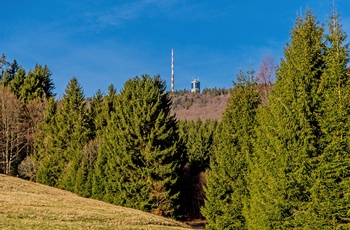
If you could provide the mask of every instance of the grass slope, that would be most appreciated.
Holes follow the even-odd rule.
[[[140,211],[132,209],[116,206],[99,201],[80,197],[72,193],[47,186],[0,174],[0,229],[184,229],[188,227],[182,223]]]

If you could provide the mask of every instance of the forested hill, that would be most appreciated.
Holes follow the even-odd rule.
[[[226,107],[228,99],[230,94],[228,89],[217,89],[215,88],[210,90],[206,89],[201,93],[194,93],[181,91],[176,93],[172,94],[172,114],[176,114],[176,118],[179,120],[191,120],[195,121],[199,119],[203,121],[208,119],[220,121],[223,113]]]

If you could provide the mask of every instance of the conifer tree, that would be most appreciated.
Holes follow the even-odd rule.
[[[96,138],[88,142],[84,145],[83,149],[79,151],[78,155],[80,158],[77,167],[76,172],[76,179],[74,188],[74,192],[84,197],[92,197],[93,178],[95,166],[97,159],[98,151],[100,144],[100,137],[94,137]]]
[[[251,71],[246,76],[241,72],[237,79],[232,92],[226,109],[223,115],[223,119],[220,128],[216,134],[214,140],[214,151],[210,161],[210,169],[207,173],[207,181],[205,206],[203,210],[203,215],[207,218],[208,222],[207,229],[247,229],[246,222],[243,212],[243,208],[244,200],[247,199],[248,194],[246,177],[248,168],[248,162],[252,153],[252,142],[254,139],[255,114],[261,99],[256,86],[256,82]]]
[[[25,79],[26,72],[25,71],[23,68],[19,67],[13,78],[10,83],[10,87],[12,92],[16,95],[17,98],[20,98],[21,94],[21,87],[23,86]]]
[[[348,229],[350,225],[349,213],[350,207],[349,199],[350,195],[350,158],[349,154],[350,150],[350,138],[349,134],[350,130],[350,80],[346,73],[347,69],[346,66],[349,60],[349,52],[348,45],[345,44],[346,39],[346,35],[342,29],[339,16],[333,7],[333,11],[328,24],[329,31],[326,37],[328,44],[325,54],[325,70],[322,76],[318,92],[320,97],[319,120],[321,130],[320,145],[321,155],[317,158],[316,169],[314,174],[315,180],[312,190],[312,202],[310,205],[310,215],[313,217],[312,228],[316,229]]]
[[[291,42],[284,50],[285,57],[281,61],[280,67],[277,72],[277,80],[267,105],[261,108],[257,116],[258,123],[257,136],[255,143],[254,160],[250,170],[249,183],[250,199],[245,212],[248,228],[253,229],[283,229],[306,228],[311,217],[306,213],[310,200],[310,189],[313,182],[311,177],[313,161],[318,154],[318,139],[320,131],[317,119],[317,110],[319,103],[317,92],[321,76],[324,70],[324,55],[323,29],[318,23],[312,13],[308,10],[304,18],[298,18],[291,34]]]
[[[146,74],[140,78],[136,77],[126,82],[116,101],[116,111],[112,113],[112,118],[103,138],[99,152],[94,180],[99,180],[104,186],[93,189],[94,195],[102,197],[95,192],[101,193],[104,200],[117,204],[165,215],[173,215],[176,207],[176,201],[178,194],[176,188],[179,171],[182,167],[182,151],[179,151],[179,140],[175,117],[170,115],[170,100],[168,95],[165,91],[165,84],[159,76],[152,78]]]
[[[33,71],[29,71],[25,79],[21,88],[20,97],[22,99],[26,102],[33,100],[37,98],[41,98],[43,97],[48,98],[54,96],[54,93],[51,91],[54,89],[54,85],[51,78],[52,73],[46,65],[43,68],[42,66],[37,64],[34,69]]]
[[[202,216],[200,210],[204,204],[205,194],[202,186],[205,184],[205,172],[209,167],[210,158],[212,154],[213,138],[218,122],[214,120],[209,120],[203,121],[199,120],[195,121],[184,121],[179,121],[180,137],[185,146],[186,157],[187,161],[186,166],[181,179],[181,195],[180,197],[182,210],[182,214],[190,218],[201,218]]]
[[[38,182],[52,186],[58,185],[58,179],[61,173],[61,166],[60,162],[62,159],[59,155],[60,150],[58,148],[58,139],[57,137],[58,129],[56,121],[57,107],[57,103],[53,97],[49,98],[47,107],[44,113],[44,118],[43,123],[39,124],[39,128],[40,132],[36,138],[36,147],[35,145],[36,151],[34,157],[38,165],[38,170],[36,175],[36,179]]]
[[[101,107],[97,105],[95,109],[91,108],[94,113],[96,113],[94,121],[94,126],[96,130],[96,134],[98,141],[100,147],[101,142],[104,138],[103,137],[107,132],[108,127],[112,122],[111,114],[115,112],[117,94],[116,90],[113,85],[110,85],[108,89],[108,94],[103,97],[103,101]],[[105,168],[107,160],[107,155],[102,153],[97,155],[97,159],[94,165],[94,169],[92,181],[92,189],[91,187],[92,197],[101,200],[108,200],[106,196],[105,189],[106,179]]]
[[[57,123],[61,124],[61,129],[58,134],[62,140],[61,144],[61,148],[63,151],[63,158],[66,163],[65,171],[62,176],[62,180],[59,186],[68,190],[76,192],[79,192],[79,187],[76,178],[78,169],[80,166],[82,158],[81,153],[82,148],[84,145],[91,137],[89,117],[87,115],[87,111],[84,93],[82,88],[74,76],[69,82],[62,100],[62,106],[57,114]]]
[[[41,162],[41,165],[38,172],[38,182],[45,183],[54,186],[77,192],[76,175],[81,162],[81,156],[80,151],[84,145],[90,138],[89,121],[87,115],[84,94],[80,85],[75,77],[70,80],[70,81],[67,87],[59,108],[58,109],[54,119],[50,120],[49,126],[47,126],[47,130],[43,129],[43,136],[47,132],[52,134],[53,138],[52,143],[38,151],[44,152],[44,157]],[[51,168],[55,169],[55,173],[51,173],[52,169]],[[56,124],[54,125],[50,122],[55,122]]]
[[[189,127],[187,132],[188,138],[186,142],[187,151],[188,156],[187,157],[190,169],[195,173],[201,172],[206,170],[209,166],[209,162],[211,153],[211,149],[213,141],[213,135],[217,124],[215,121],[207,120],[205,122],[198,120],[195,122],[192,121],[188,122]]]

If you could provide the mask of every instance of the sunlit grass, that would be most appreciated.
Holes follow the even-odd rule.
[[[112,205],[99,201],[80,197],[72,193],[36,183],[30,182],[16,178],[3,175],[0,175],[0,229],[185,229],[187,226],[179,222],[136,210]]]

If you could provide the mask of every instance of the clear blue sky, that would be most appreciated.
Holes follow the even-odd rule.
[[[247,69],[250,61],[257,70],[263,55],[273,55],[277,62],[283,55],[283,51],[298,12],[305,12],[306,7],[310,8],[320,22],[325,23],[331,11],[332,0],[247,0],[243,1],[227,0],[115,0],[19,0],[2,2],[0,12],[0,54],[4,52],[10,62],[15,58],[26,70],[33,69],[36,63],[48,66],[53,73],[52,78],[56,86],[55,93],[61,98],[70,78],[76,76],[83,87],[86,96],[91,96],[99,89],[105,92],[112,82],[119,91],[127,79],[146,73],[152,75],[160,74],[170,89],[171,61],[171,48],[175,49],[175,89],[189,88],[191,79],[199,78],[202,87],[231,87],[234,79],[240,68]],[[335,0],[345,31],[350,35],[350,0]]]

